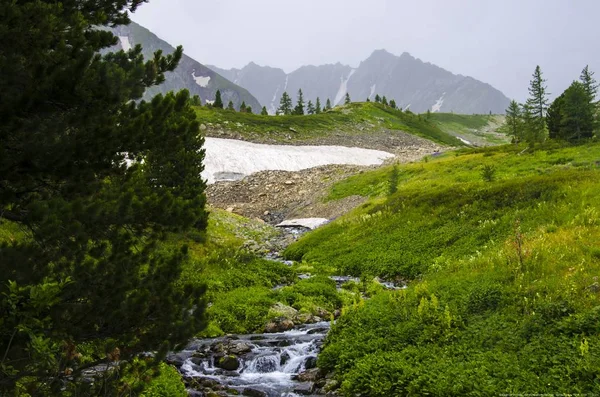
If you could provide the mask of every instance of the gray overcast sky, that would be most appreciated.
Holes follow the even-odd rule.
[[[538,63],[541,67],[553,97],[560,94],[588,63],[600,81],[600,0],[295,0],[152,0],[139,8],[132,18],[171,44],[182,44],[186,53],[199,62],[226,68],[241,67],[250,62],[281,68],[289,72],[303,65],[341,62],[355,67],[374,50],[383,48],[397,55],[405,51],[427,62],[431,62],[452,72],[471,76],[491,84],[512,98],[522,101],[527,97],[527,89],[532,72]]]

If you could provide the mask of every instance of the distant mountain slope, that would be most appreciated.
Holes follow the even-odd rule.
[[[152,87],[145,92],[144,99],[148,99],[157,94],[184,89],[188,89],[192,95],[199,95],[204,105],[208,101],[214,101],[216,91],[220,89],[225,106],[231,100],[237,109],[244,100],[255,112],[259,112],[261,107],[258,100],[245,89],[232,83],[229,79],[223,77],[216,72],[184,54],[176,70],[166,74],[166,81],[159,86]],[[138,44],[142,44],[144,57],[150,57],[157,50],[161,50],[166,54],[172,53],[174,48],[147,29],[131,21],[130,25],[121,25],[110,29],[119,39],[120,47],[127,50]]]
[[[320,97],[323,105],[328,97],[334,105],[342,103],[347,92],[354,101],[373,100],[376,94],[395,100],[400,107],[420,113],[429,110],[433,112],[451,112],[465,114],[502,114],[510,101],[504,94],[490,85],[469,77],[454,74],[430,63],[423,62],[407,53],[396,56],[384,50],[377,50],[355,69],[342,64],[315,66],[304,66],[289,74],[280,69],[259,66],[252,63],[241,69],[226,70],[208,66],[235,83],[249,90],[272,114],[278,106],[281,95],[285,90],[295,99],[298,89],[302,88],[306,102]]]

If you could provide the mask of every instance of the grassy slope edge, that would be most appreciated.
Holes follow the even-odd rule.
[[[367,135],[384,130],[393,131],[401,131],[427,139],[440,144],[455,146],[464,146],[462,142],[453,136],[441,130],[435,123],[429,122],[422,116],[388,107],[375,103],[353,103],[345,106],[340,106],[321,114],[298,116],[266,116],[202,107],[195,108],[199,118],[205,124],[211,126],[217,126],[239,134],[242,138],[253,141],[262,141],[266,139],[289,143],[290,140],[300,142],[325,137],[335,133],[340,133],[352,135]]]
[[[318,365],[337,374],[344,395],[380,396],[401,395],[495,395],[499,393],[600,393],[600,385],[600,227],[600,172],[597,161],[600,157],[600,144],[575,147],[550,147],[520,156],[521,147],[504,146],[443,156],[435,160],[401,167],[397,194],[385,195],[391,169],[382,169],[353,177],[333,187],[331,199],[353,194],[369,194],[373,197],[363,207],[304,237],[285,251],[288,257],[310,263],[325,263],[343,273],[411,279],[407,290],[379,294],[346,310],[330,334]],[[481,170],[486,164],[494,169],[493,181],[483,180]]]

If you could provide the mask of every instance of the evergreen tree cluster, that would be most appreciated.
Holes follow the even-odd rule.
[[[322,107],[321,102],[318,96],[314,105],[310,99],[306,105],[305,104],[303,93],[300,88],[297,95],[297,101],[295,106],[294,106],[291,98],[287,92],[284,92],[280,100],[280,105],[276,113],[278,115],[303,115],[307,114],[309,115],[318,114],[332,109],[331,100],[327,99],[325,107]],[[349,96],[347,93],[346,98],[347,103],[349,103]],[[266,108],[264,108],[264,112],[266,113]]]
[[[389,100],[389,103],[387,97],[385,96],[382,97],[378,94],[376,94],[375,99],[375,103],[379,103],[385,106],[389,106],[394,109],[397,109],[397,105],[395,100],[393,99]],[[369,98],[367,98],[367,102],[371,102]]]
[[[506,111],[506,120],[503,130],[511,137],[514,143],[526,142],[532,145],[539,142],[543,142],[546,138],[575,142],[593,137],[598,127],[596,117],[598,105],[596,101],[598,86],[588,66],[583,69],[579,81],[575,81],[559,96],[549,105],[547,88],[540,67],[537,65],[530,83],[529,92],[530,96],[524,104],[520,104],[513,100]]]

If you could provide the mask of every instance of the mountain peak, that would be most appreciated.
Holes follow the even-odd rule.
[[[373,51],[373,52],[368,59],[376,58],[379,59],[384,59],[395,58],[397,57],[393,54],[384,49],[380,49]]]

